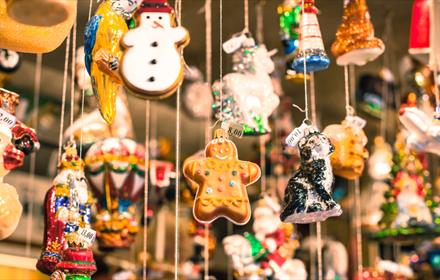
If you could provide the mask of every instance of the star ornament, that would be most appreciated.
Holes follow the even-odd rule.
[[[200,159],[196,159],[185,162],[183,168],[184,175],[191,185],[192,188],[197,190],[193,208],[193,213],[196,220],[202,223],[210,223],[220,217],[224,217],[236,224],[241,225],[245,224],[249,221],[251,214],[251,209],[246,187],[257,181],[260,177],[261,171],[258,165],[252,162],[244,161],[238,159],[237,149],[234,143],[228,139],[227,133],[222,129],[215,130],[214,139],[209,142],[205,149],[205,157]]]

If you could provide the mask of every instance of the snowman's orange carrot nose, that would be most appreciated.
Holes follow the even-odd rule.
[[[158,27],[163,28],[164,28],[161,24],[161,23],[157,21],[153,21],[154,25],[153,24],[153,28],[160,28]]]

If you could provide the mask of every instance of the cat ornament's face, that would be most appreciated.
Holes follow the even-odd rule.
[[[305,136],[299,141],[298,145],[300,152],[301,160],[307,162],[313,160],[323,159],[328,158],[329,155],[334,151],[334,147],[331,143],[328,137],[323,134],[319,132],[311,132]]]

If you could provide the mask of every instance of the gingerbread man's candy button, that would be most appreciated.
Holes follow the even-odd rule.
[[[230,181],[229,184],[230,187],[234,187],[236,184],[236,182],[234,181]]]

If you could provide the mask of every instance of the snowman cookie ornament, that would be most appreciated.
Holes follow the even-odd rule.
[[[175,92],[180,85],[183,79],[184,69],[184,62],[180,50],[189,43],[189,35],[187,30],[180,26],[176,26],[174,11],[166,0],[143,0],[135,14],[137,27],[131,30],[124,35],[121,41],[121,46],[124,50],[121,65],[120,73],[125,85],[131,93],[142,99],[161,99],[169,96]]]

